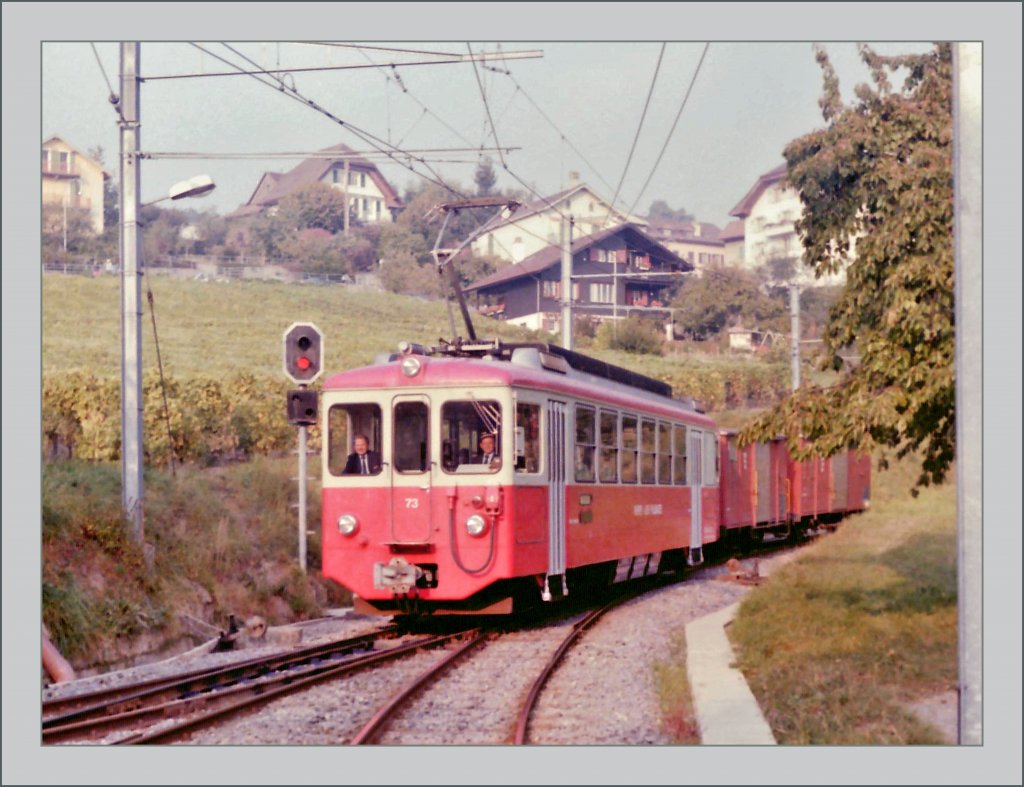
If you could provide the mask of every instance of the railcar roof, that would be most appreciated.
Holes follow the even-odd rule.
[[[667,417],[680,418],[714,429],[715,423],[704,414],[698,412],[691,402],[662,396],[571,369],[563,374],[503,360],[416,356],[421,364],[420,372],[411,378],[401,371],[400,359],[335,374],[325,379],[324,391],[380,389],[397,389],[411,392],[424,389],[478,386],[509,386],[548,391],[574,397],[594,400],[623,408],[654,413]]]

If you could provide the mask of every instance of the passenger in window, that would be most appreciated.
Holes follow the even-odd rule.
[[[486,464],[492,469],[497,469],[500,465],[501,461],[497,454],[496,447],[496,435],[492,433],[486,433],[480,436],[479,445],[480,452],[474,457],[474,463],[479,464]]]
[[[349,455],[343,474],[357,474],[368,475],[380,473],[381,468],[381,457],[379,452],[369,450],[369,442],[366,436],[360,434],[354,436],[353,442],[354,452]]]

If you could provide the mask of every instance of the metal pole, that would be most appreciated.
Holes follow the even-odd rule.
[[[307,541],[306,537],[307,509],[307,427],[303,425],[298,428],[298,552],[299,567],[304,574],[307,569]]]
[[[981,43],[958,43],[953,46],[954,194],[956,421],[958,540],[958,615],[959,687],[958,742],[963,745],[981,745],[983,712],[982,683],[982,453],[982,292],[981,281],[982,257],[982,98],[981,75],[982,60]]]
[[[120,51],[121,105],[123,119],[120,124],[120,151],[121,269],[121,424],[122,490],[124,511],[128,519],[131,537],[140,546],[144,540],[143,517],[143,432],[142,409],[141,281],[138,266],[140,241],[138,224],[140,184],[140,160],[138,156],[140,141],[140,110],[139,91],[140,43],[122,41]]]
[[[790,294],[791,342],[791,363],[792,387],[795,392],[800,386],[800,376],[801,370],[800,365],[800,322],[799,289],[795,283],[791,283],[789,288]]]
[[[345,207],[343,221],[343,233],[346,237],[349,235],[350,215],[349,194],[348,190],[350,175],[350,162],[345,158],[343,172],[343,191]]]
[[[561,279],[562,301],[562,312],[561,316],[562,328],[562,342],[564,349],[573,350],[572,299],[571,279],[572,269],[571,243],[572,227],[572,217],[564,218],[561,223],[562,247]]]

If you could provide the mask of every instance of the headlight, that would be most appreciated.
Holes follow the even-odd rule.
[[[474,514],[469,517],[466,522],[466,529],[469,535],[476,537],[480,536],[485,532],[487,524],[485,519],[482,516]]]
[[[351,536],[358,530],[358,521],[355,516],[348,514],[343,514],[338,519],[337,526],[340,533],[345,536]]]
[[[408,356],[401,361],[401,369],[404,374],[409,377],[417,376],[421,368],[421,363],[418,358]]]

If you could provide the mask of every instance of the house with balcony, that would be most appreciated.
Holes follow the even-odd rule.
[[[646,232],[649,236],[665,246],[692,265],[699,276],[707,268],[720,267],[725,264],[725,245],[720,236],[721,232],[717,226],[706,222],[663,219],[649,219]]]
[[[98,162],[58,136],[52,136],[42,143],[41,171],[42,175],[42,204],[70,210],[81,210],[87,212],[92,229],[97,235],[104,232],[104,213],[103,208],[104,182],[111,177]]]
[[[631,315],[643,315],[670,320],[669,290],[681,274],[694,270],[693,266],[660,243],[650,238],[641,228],[631,224],[621,224],[574,240],[571,246],[572,270],[571,299],[574,313],[604,320],[624,318]],[[486,315],[534,330],[560,331],[562,299],[562,246],[552,244],[468,286],[466,293],[475,296],[478,310]]]
[[[576,182],[566,190],[525,203],[511,214],[494,218],[484,225],[472,244],[473,253],[478,256],[492,256],[515,263],[520,263],[552,244],[561,244],[564,219],[571,216],[573,221],[572,232],[574,237],[588,236],[607,228],[627,223],[645,227],[646,220],[611,209],[611,204],[584,183]]]
[[[803,245],[794,225],[802,215],[803,207],[797,192],[786,184],[787,168],[784,164],[760,176],[749,191],[730,213],[743,221],[743,267],[750,269],[766,266],[769,272],[779,281],[786,279],[782,272],[790,271],[796,283],[802,286],[818,286],[842,284],[845,280],[845,271],[815,279],[812,269],[802,263]]]
[[[392,222],[403,206],[398,194],[374,165],[342,143],[319,151],[316,156],[306,159],[286,173],[264,172],[248,201],[227,217],[237,218],[275,211],[281,199],[294,192],[319,182],[338,190],[347,198],[350,218],[367,224]]]

